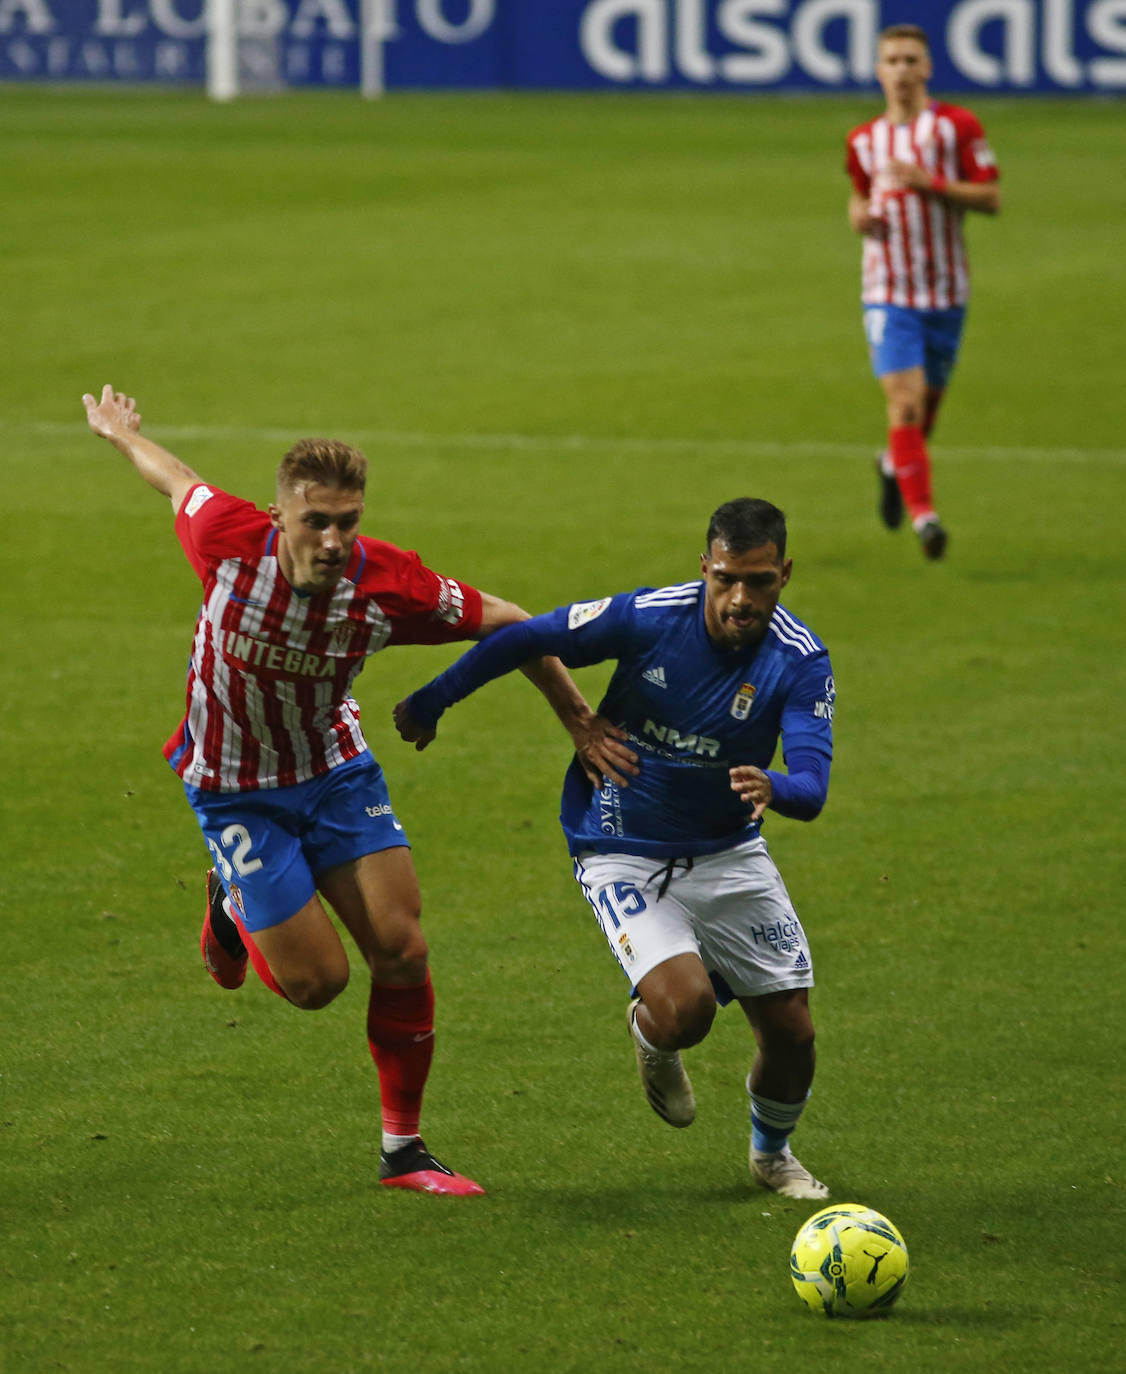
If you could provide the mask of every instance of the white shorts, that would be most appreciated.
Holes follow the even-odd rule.
[[[575,874],[617,959],[634,988],[656,966],[681,953],[697,953],[709,973],[721,1002],[813,985],[812,963],[806,936],[781,877],[761,836],[719,853],[674,861],[668,882],[668,860],[627,854],[583,851],[575,861]]]

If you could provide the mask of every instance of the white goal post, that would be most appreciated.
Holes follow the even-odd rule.
[[[249,37],[242,32],[240,0],[207,0],[206,79],[207,94],[214,101],[222,102],[234,100],[246,87],[249,73],[253,87],[285,85],[276,54],[276,40]],[[394,0],[359,0],[360,92],[365,98],[377,98],[385,92],[384,46],[395,35]],[[253,62],[254,53],[261,59],[267,49],[271,50],[265,61]]]
[[[233,100],[239,94],[237,0],[208,0],[207,11],[206,65],[207,93],[211,99],[219,102]]]

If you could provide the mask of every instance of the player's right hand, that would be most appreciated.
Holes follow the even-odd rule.
[[[592,714],[570,727],[579,763],[595,790],[601,790],[610,782],[622,788],[629,787],[629,776],[637,776],[640,770],[638,756],[629,745],[627,732],[601,715]]]
[[[432,729],[428,730],[424,729],[409,714],[409,696],[395,705],[392,712],[394,723],[401,738],[406,742],[415,744],[416,751],[421,751],[436,738],[436,730]]]
[[[104,384],[99,401],[90,394],[84,394],[82,398],[86,411],[88,424],[92,431],[102,437],[110,437],[121,429],[134,432],[139,431],[142,416],[136,411],[136,400],[120,392],[115,392],[111,384]]]
[[[751,765],[737,765],[729,768],[730,784],[731,788],[743,803],[752,807],[751,822],[760,820],[773,795],[773,788],[769,777],[763,770]]]

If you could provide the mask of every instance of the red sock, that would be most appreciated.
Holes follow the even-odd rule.
[[[423,1092],[433,1056],[434,994],[428,971],[426,982],[413,986],[372,985],[367,1018],[368,1043],[378,1071],[382,1110],[383,1129],[390,1134],[405,1136],[418,1134]]]
[[[889,428],[888,448],[895,471],[897,481],[909,514],[913,521],[934,513],[931,485],[931,466],[922,428],[916,425],[900,425]]]
[[[227,908],[232,919],[246,948],[250,963],[261,980],[270,990],[289,1002],[288,996],[277,982],[265,958],[244,926],[240,913],[235,908],[233,901],[228,901]]]

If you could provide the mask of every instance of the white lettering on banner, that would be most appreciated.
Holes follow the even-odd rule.
[[[708,48],[708,0],[591,0],[581,16],[579,36],[583,56],[594,70],[611,81],[661,84],[673,71],[696,84],[712,84],[720,77],[732,84],[765,85],[782,79],[794,64],[816,80],[828,85],[870,81],[874,71],[874,52],[879,19],[879,0],[805,0],[790,11],[789,0],[722,0],[714,16],[720,37],[738,51],[715,57]],[[825,44],[826,29],[843,21],[847,39],[845,54],[832,52]],[[633,53],[625,48],[619,26],[632,19],[637,41]],[[789,16],[790,34],[783,25]]]
[[[314,35],[317,19],[324,18],[327,36],[340,41],[351,39],[356,34],[357,26],[353,21],[344,0],[302,0],[294,16],[290,32],[294,38],[308,38]]]
[[[33,73],[36,69],[36,58],[34,49],[27,43],[21,39],[14,39],[7,44],[6,54],[13,67],[20,73],[24,75]]]
[[[679,0],[675,13],[676,39],[675,47],[681,72],[688,79],[701,84],[712,83],[715,79],[715,64],[707,49],[707,10],[705,0]]]
[[[22,15],[24,19],[23,31],[29,34],[41,35],[54,31],[57,25],[51,12],[44,0],[0,0],[0,33],[9,33],[14,30],[17,16]]]
[[[592,71],[611,83],[661,85],[675,79],[696,86],[770,87],[802,78],[829,89],[872,84],[876,38],[882,21],[881,0],[583,0],[576,23],[579,52]],[[949,63],[965,81],[991,89],[1126,90],[1126,0],[956,0],[934,8],[945,17],[944,49]],[[58,0],[0,0],[0,68],[20,76],[183,80],[199,63],[199,46],[206,37],[208,0],[89,0],[82,6]],[[478,39],[502,41],[503,9],[493,0],[238,0],[239,32],[246,39],[280,43],[265,56],[246,43],[241,56],[248,67],[260,60],[274,76],[279,63],[287,81],[346,81],[364,15],[378,39],[462,45]]]
[[[1075,55],[1074,44],[1077,26],[1076,0],[968,0],[951,8],[946,33],[948,56],[958,70],[978,84],[994,87],[1009,85],[1028,88],[1037,85],[1037,25],[1040,21],[1039,52],[1044,71],[1056,86],[1074,89],[1083,86],[1085,78],[1097,87],[1120,88],[1126,84],[1126,0],[1098,0],[1087,8],[1084,15],[1087,34],[1096,45],[1119,56],[1093,58],[1086,67]],[[980,42],[985,25],[1000,25],[1001,35],[1000,56],[985,51]]]
[[[721,27],[731,42],[744,51],[724,58],[721,65],[725,78],[734,84],[767,85],[782,79],[791,66],[789,50],[785,35],[775,26],[754,16],[769,12],[784,17],[789,0],[725,0],[719,15]]]
[[[583,56],[594,70],[612,81],[626,82],[639,78],[655,84],[665,81],[669,75],[668,59],[667,6],[663,0],[594,0],[581,15],[579,35]],[[634,58],[615,44],[614,27],[626,17],[635,18],[638,36],[637,54]]]
[[[426,33],[437,41],[447,44],[467,43],[480,37],[492,25],[496,12],[496,0],[468,0],[468,8],[465,18],[458,24],[446,17],[444,0],[417,0],[416,12],[419,24]]]
[[[135,43],[124,40],[108,43],[91,39],[81,41],[60,35],[38,45],[19,39],[7,41],[0,52],[18,72],[28,76],[42,74],[57,78],[117,78],[135,80],[153,79],[180,80],[188,75],[190,68],[190,51],[186,45],[170,41],[157,42],[150,62],[146,62]]]
[[[1045,69],[1055,82],[1063,86],[1070,87],[1081,85],[1083,77],[1082,69],[1071,48],[1073,27],[1072,0],[1043,0],[1042,58]]]
[[[274,38],[283,31],[288,21],[288,12],[283,0],[242,0],[239,9],[239,31],[242,36],[258,38]]]
[[[969,0],[951,12],[947,28],[948,49],[951,59],[960,70],[982,86],[998,86],[1006,82],[1019,86],[1032,86],[1035,80],[1034,12],[1028,0]],[[979,43],[982,27],[1000,21],[1004,32],[1003,55],[1000,59],[982,50]]]
[[[1097,58],[1090,63],[1089,73],[1092,84],[1110,88],[1121,88],[1126,86],[1126,0],[1099,0],[1087,13],[1087,28],[1092,39],[1111,52],[1123,55],[1112,58]]]
[[[163,42],[157,45],[155,57],[155,73],[158,78],[179,79],[185,76],[189,68],[189,51],[183,44],[172,42]]]
[[[876,7],[867,0],[811,0],[795,12],[792,30],[792,39],[798,62],[808,74],[829,85],[839,85],[848,80],[869,80],[874,74],[874,59],[876,44]],[[845,19],[848,38],[847,62],[824,46],[823,38],[826,25],[838,19]]]
[[[94,32],[102,36],[127,38],[137,35],[147,27],[149,20],[144,8],[137,9],[128,17],[123,13],[121,0],[99,0],[97,16],[94,26]]]
[[[111,71],[111,65],[107,50],[103,45],[93,42],[83,43],[80,53],[80,68],[90,75],[97,77],[109,75]]]
[[[177,5],[184,4],[186,0],[149,0],[150,9],[154,25],[164,34],[171,38],[185,40],[201,37],[207,32],[207,0],[187,0],[187,7],[198,11],[193,18],[184,18],[179,12]]]
[[[322,79],[330,83],[342,83],[347,71],[347,49],[337,46],[325,48],[322,59]]]

